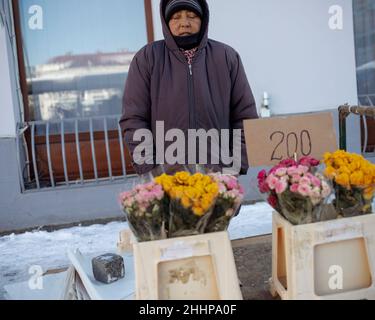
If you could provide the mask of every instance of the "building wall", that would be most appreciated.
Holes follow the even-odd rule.
[[[238,0],[234,1],[220,0],[208,0],[210,11],[209,37],[216,40],[229,44],[239,52],[244,64],[256,100],[259,106],[262,102],[263,92],[268,92],[271,98],[270,104],[272,111],[276,114],[283,114],[316,111],[335,108],[344,103],[357,104],[357,92],[353,21],[352,0],[262,0]],[[328,22],[330,17],[329,8],[333,5],[340,5],[343,9],[343,15],[344,26],[343,30],[330,30]],[[160,27],[159,0],[154,0],[154,21],[157,40],[164,38]]]
[[[12,92],[10,71],[11,63],[10,65],[11,57],[11,50],[8,54],[8,39],[5,28],[0,26],[0,93],[0,110],[1,114],[0,119],[0,139],[6,137],[15,137],[15,124],[16,122],[15,117],[15,113],[13,97],[14,96]]]
[[[306,0],[302,1],[298,0],[239,0],[235,2],[224,0],[210,0],[211,10],[210,36],[233,46],[241,55],[258,104],[260,103],[263,91],[268,91],[271,96],[271,106],[276,114],[328,110],[333,111],[337,129],[337,105],[344,103],[356,103],[355,63],[350,0]],[[87,187],[78,189],[29,193],[24,194],[20,192],[15,133],[15,123],[20,110],[16,94],[16,83],[10,53],[10,45],[3,29],[0,29],[0,204],[0,231],[12,230],[47,225],[62,224],[102,218],[120,217],[122,213],[117,203],[117,194],[133,186],[134,180],[130,179],[121,184]],[[336,32],[328,29],[328,5],[331,3],[343,5],[345,14],[344,31]],[[349,139],[348,144],[351,151],[359,152],[359,119],[351,116],[348,125]],[[249,171],[250,175],[240,178],[247,192],[246,199],[253,200],[260,197],[254,188],[254,178],[259,168],[254,168]],[[159,0],[153,0],[153,8],[156,39],[162,39],[159,16]],[[230,16],[235,17],[225,24]],[[247,35],[236,37],[237,33]]]

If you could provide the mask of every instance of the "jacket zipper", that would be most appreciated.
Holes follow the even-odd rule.
[[[189,105],[189,125],[190,129],[196,129],[195,109],[194,99],[193,86],[193,78],[192,65],[190,62],[188,65],[188,85]]]
[[[196,117],[195,110],[195,99],[194,95],[193,76],[193,63],[194,61],[200,53],[199,49],[195,54],[190,64],[188,61],[188,85],[189,105],[189,125],[190,129],[197,129]]]

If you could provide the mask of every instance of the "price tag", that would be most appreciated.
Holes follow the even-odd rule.
[[[264,119],[244,120],[244,128],[247,150],[248,159],[250,167],[265,166],[272,166],[287,158],[293,158],[296,153],[298,158],[305,156],[310,156],[320,160],[326,152],[334,152],[337,148],[337,142],[332,113],[319,113],[305,115],[277,117]]]

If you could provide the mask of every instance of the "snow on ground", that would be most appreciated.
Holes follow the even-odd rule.
[[[266,203],[262,202],[257,204],[242,207],[239,215],[233,218],[230,224],[229,229],[230,238],[233,240],[256,236],[259,235],[268,234],[272,233],[272,215],[273,209]]]
[[[56,268],[67,267],[69,263],[66,253],[68,248],[80,248],[83,254],[96,253],[100,254],[106,252],[115,252],[117,242],[120,230],[127,228],[127,224],[123,222],[116,222],[105,225],[95,225],[88,227],[75,227],[61,230],[49,233],[44,231],[33,232],[29,232],[19,235],[15,235],[5,236],[0,238],[0,299],[4,297],[3,285],[11,284],[30,279],[29,270],[31,266],[37,265],[42,267],[43,272]]]
[[[87,227],[76,227],[50,232],[43,231],[29,232],[23,234],[0,237],[0,299],[4,299],[5,291],[3,290],[4,285],[16,283],[30,279],[29,269],[33,266],[41,266],[43,272],[52,269],[67,267],[69,263],[66,253],[68,248],[79,248],[83,254],[96,254],[98,255],[109,252],[116,252],[116,247],[120,231],[128,228],[127,222],[113,222],[106,225],[94,225]],[[256,204],[242,207],[239,215],[232,220],[229,230],[230,238],[234,240],[258,235],[271,233],[272,221],[272,209],[267,203],[258,203]]]

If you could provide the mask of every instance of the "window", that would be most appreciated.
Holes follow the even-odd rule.
[[[35,138],[32,142],[32,133],[27,133],[26,138],[30,155],[34,142],[36,156],[38,180],[45,180],[48,186],[51,181],[51,170],[56,182],[79,179],[78,152],[81,155],[84,179],[106,177],[111,170],[110,175],[122,174],[117,116],[121,115],[123,91],[130,63],[138,50],[153,39],[151,8],[151,0],[138,1],[126,0],[13,0],[19,59],[21,84],[23,95],[25,121],[35,125]],[[48,167],[47,134],[50,147],[52,170]],[[126,173],[132,173],[129,155],[125,150],[127,161]],[[76,153],[77,147],[75,133],[78,125],[80,148]],[[109,150],[112,160],[107,164],[108,152],[105,140],[106,136],[109,141]],[[94,132],[94,149],[90,141],[90,127]],[[94,173],[96,165],[98,173]],[[48,133],[46,129],[48,122]]]
[[[354,8],[355,41],[356,47],[357,73],[358,81],[358,93],[362,104],[371,104],[375,105],[375,2],[372,0],[353,0]]]
[[[359,104],[366,106],[375,106],[375,1],[371,0],[353,0],[354,20],[357,73],[358,92]],[[367,131],[368,141],[366,151],[371,152],[375,151],[375,120],[373,119],[367,118]],[[364,144],[365,128],[362,122],[362,144]]]

